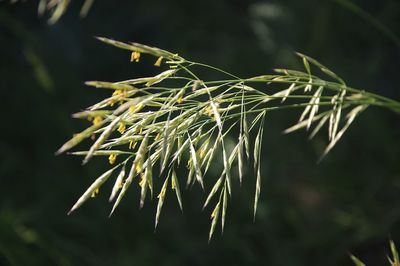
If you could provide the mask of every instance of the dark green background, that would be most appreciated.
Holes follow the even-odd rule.
[[[317,59],[337,72],[352,86],[395,98],[400,99],[399,75],[400,47],[370,23],[334,1],[227,1],[101,1],[97,0],[85,20],[78,17],[81,1],[76,1],[56,25],[48,26],[45,18],[37,18],[37,0],[13,4],[0,1],[0,87],[1,91],[0,170],[0,265],[343,265],[349,265],[348,252],[354,253],[370,265],[385,265],[388,239],[400,240],[400,116],[386,110],[371,108],[361,115],[334,150],[318,165],[317,161],[326,143],[325,133],[308,142],[304,132],[281,136],[281,131],[296,121],[297,114],[291,112],[271,113],[266,123],[262,156],[263,183],[259,209],[255,222],[251,219],[255,178],[249,170],[242,188],[235,184],[224,235],[220,237],[219,228],[211,244],[207,243],[210,210],[201,211],[205,196],[198,187],[183,192],[184,214],[180,213],[175,198],[168,194],[158,230],[154,233],[155,202],[147,202],[144,210],[138,211],[138,187],[132,188],[112,218],[107,219],[111,206],[107,203],[109,184],[98,197],[69,217],[65,214],[92,180],[109,166],[106,161],[97,159],[82,168],[80,159],[67,156],[54,157],[54,151],[75,132],[83,128],[85,123],[70,119],[70,114],[94,103],[105,96],[104,92],[85,87],[82,82],[95,79],[114,81],[146,75],[152,68],[150,59],[143,59],[140,64],[129,64],[129,53],[100,43],[92,36],[104,36],[126,41],[134,41],[161,47],[176,52],[190,59],[212,64],[244,77],[270,73],[273,67],[302,67],[292,51],[300,51]],[[396,0],[358,0],[354,2],[378,19],[389,28],[400,34],[400,2]]]

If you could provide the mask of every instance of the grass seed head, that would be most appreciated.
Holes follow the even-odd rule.
[[[114,212],[137,175],[140,175],[140,207],[143,207],[148,189],[152,195],[157,182],[168,172],[158,196],[155,227],[157,227],[169,184],[176,195],[180,209],[182,209],[181,178],[186,178],[186,186],[192,186],[197,183],[204,189],[204,181],[212,181],[212,188],[208,193],[204,204],[206,208],[214,199],[219,198],[211,214],[210,240],[214,232],[218,220],[221,215],[221,229],[224,230],[228,202],[228,198],[232,192],[231,168],[237,159],[240,183],[245,171],[245,159],[253,160],[255,181],[254,214],[255,215],[261,191],[261,148],[266,112],[287,109],[303,109],[298,122],[283,132],[288,133],[303,129],[312,129],[310,138],[327,126],[329,142],[323,154],[324,157],[336,144],[358,115],[370,105],[382,106],[395,111],[400,109],[400,103],[381,96],[347,87],[342,79],[314,59],[299,53],[305,70],[276,69],[275,74],[243,79],[218,68],[186,60],[177,54],[154,47],[136,43],[127,43],[101,37],[97,37],[100,41],[131,52],[131,62],[139,62],[141,55],[145,54],[156,58],[154,65],[159,67],[164,63],[170,68],[150,77],[140,77],[116,82],[96,81],[88,81],[87,85],[98,88],[111,89],[113,94],[73,116],[75,118],[86,118],[92,123],[86,129],[75,135],[58,150],[57,154],[65,152],[93,136],[97,136],[88,150],[71,153],[75,155],[84,156],[84,164],[94,156],[108,156],[109,161],[114,167],[96,179],[74,205],[70,212],[76,210],[88,199],[97,194],[98,190],[116,168],[121,167],[121,171],[116,178],[109,200],[114,202],[110,215]],[[227,75],[225,80],[203,80],[198,77],[197,68],[213,71]],[[223,162],[223,169],[218,179],[203,179],[206,173],[215,162]],[[187,161],[187,176],[177,177],[175,170],[183,160]],[[312,74],[315,67],[334,81],[326,81]],[[234,134],[236,128],[239,133],[235,138],[235,145],[226,145],[228,134]],[[161,172],[159,177],[153,179],[152,169],[157,162],[161,165]],[[253,156],[250,156],[251,146],[250,139],[254,131],[256,133]],[[266,85],[263,89],[258,89],[257,84]],[[126,172],[126,164],[130,164],[130,170]]]

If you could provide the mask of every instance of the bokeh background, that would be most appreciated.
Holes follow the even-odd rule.
[[[71,119],[70,114],[94,103],[105,96],[104,92],[83,86],[85,80],[120,80],[146,75],[151,63],[144,60],[139,64],[130,64],[128,52],[99,43],[93,36],[103,36],[125,41],[134,41],[161,47],[176,52],[188,58],[218,66],[243,77],[269,73],[273,67],[301,68],[300,63],[292,51],[300,51],[317,59],[334,70],[353,86],[399,99],[400,45],[395,40],[340,1],[327,0],[247,1],[237,0],[153,1],[96,1],[85,19],[78,18],[82,1],[74,1],[65,15],[54,25],[48,26],[46,18],[37,17],[37,1],[25,1],[11,4],[7,1],[0,2],[0,78],[1,100],[0,161],[0,265],[323,265],[351,265],[348,254],[353,253],[370,265],[387,265],[388,239],[400,241],[400,115],[376,108],[370,108],[356,121],[338,145],[321,163],[316,164],[327,142],[324,134],[309,142],[305,132],[282,136],[282,130],[294,123],[298,114],[290,112],[271,113],[266,123],[262,159],[263,183],[259,209],[255,222],[251,219],[255,179],[249,170],[241,188],[235,184],[224,235],[217,233],[211,243],[207,243],[210,210],[200,211],[206,195],[198,188],[183,192],[184,214],[180,212],[173,197],[167,198],[157,233],[153,229],[156,201],[148,202],[143,210],[138,210],[139,188],[132,188],[112,218],[108,218],[109,209],[107,188],[70,217],[65,214],[93,179],[108,168],[106,160],[97,160],[83,167],[80,159],[65,155],[56,157],[54,153],[61,144],[85,126],[84,122]],[[351,0],[400,36],[400,1]],[[212,174],[206,178],[216,179]]]

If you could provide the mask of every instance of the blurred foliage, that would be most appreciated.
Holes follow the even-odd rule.
[[[199,191],[182,195],[187,204],[183,216],[173,201],[165,205],[160,226],[154,235],[153,231],[154,201],[145,209],[138,211],[139,189],[135,186],[112,218],[106,219],[109,209],[104,206],[108,195],[102,194],[71,217],[65,215],[76,198],[107,166],[105,160],[98,160],[83,168],[77,158],[54,156],[54,152],[71,132],[78,132],[83,126],[68,115],[104,97],[83,86],[85,80],[120,80],[146,74],[151,70],[130,63],[124,52],[101,45],[91,37],[97,35],[150,44],[187,55],[197,61],[208,62],[241,76],[253,76],[266,73],[273,67],[298,67],[293,51],[300,51],[316,58],[334,70],[352,86],[399,99],[398,77],[400,50],[393,41],[366,21],[334,1],[309,0],[305,1],[153,1],[132,1],[96,1],[85,19],[79,19],[80,1],[72,2],[69,11],[55,24],[49,27],[46,18],[37,18],[37,1],[29,1],[14,3],[0,2],[0,82],[2,90],[2,127],[0,141],[0,195],[0,265],[231,265],[352,265],[347,252],[354,254],[368,266],[386,263],[381,259],[388,253],[387,241],[390,236],[396,243],[400,238],[400,212],[397,207],[400,199],[400,116],[373,107],[361,116],[334,150],[319,164],[315,164],[326,143],[321,138],[307,144],[305,133],[281,136],[281,131],[297,119],[290,113],[271,114],[275,123],[266,123],[263,154],[263,185],[258,214],[253,223],[251,209],[254,187],[250,170],[242,187],[232,199],[224,235],[207,244],[208,216],[199,213],[205,196]],[[397,31],[400,18],[400,4],[399,0],[369,1],[353,0],[357,4],[388,28]]]

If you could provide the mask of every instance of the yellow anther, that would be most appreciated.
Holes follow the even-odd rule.
[[[139,160],[135,165],[135,167],[136,173],[140,173],[142,170],[143,163]]]
[[[204,157],[205,153],[205,149],[204,148],[200,148],[199,152],[198,155],[199,153],[199,158],[202,159]]]
[[[178,105],[179,104],[183,102],[183,98],[181,95],[177,100]]]
[[[117,156],[117,154],[111,154],[108,159],[109,159],[109,163],[112,164],[114,164],[116,160]]]
[[[100,116],[96,116],[93,120],[93,124],[96,125],[97,125],[102,122],[103,118]]]
[[[214,218],[217,214],[219,210],[219,202],[214,209],[211,215],[211,218]]]
[[[92,198],[96,197],[96,196],[99,192],[99,188],[97,188],[92,192],[91,196]]]
[[[126,126],[124,122],[121,122],[120,121],[119,126],[117,130],[119,132],[122,134],[125,132],[126,128]]]
[[[174,177],[171,181],[171,186],[174,191],[176,187],[176,185],[175,180]]]
[[[163,58],[164,57],[160,56],[155,63],[154,66],[160,67],[162,62]]]
[[[129,149],[134,149],[136,145],[136,141],[132,140],[130,140],[129,145]]]
[[[112,98],[110,101],[111,106],[118,102],[120,103],[118,104],[122,104],[124,99],[125,99],[126,95],[126,92],[125,92],[121,90],[115,90],[112,96],[113,96],[113,100]]]
[[[131,57],[130,61],[133,62],[139,62],[141,54],[139,53],[141,52],[133,51],[131,55]]]
[[[187,163],[187,168],[190,169],[192,168],[192,163],[193,165],[192,158],[193,157],[190,157]]]
[[[141,177],[141,181],[139,182],[139,186],[142,187],[145,185],[146,181],[146,179],[144,177],[144,173],[142,173]]]
[[[143,108],[143,104],[139,104],[137,105],[133,105],[129,107],[129,112],[133,114],[133,113],[137,113],[139,111]]]
[[[126,94],[127,93],[123,90],[118,89],[114,91],[112,95],[113,99],[110,100],[110,106],[112,106],[116,103],[118,102],[122,102],[122,101],[124,98]]]
[[[123,94],[123,91],[119,89],[117,89],[113,92],[112,96],[115,96]]]
[[[166,192],[166,188],[164,186],[158,196],[159,199],[160,197],[162,200],[165,196]]]
[[[135,106],[130,106],[129,109],[130,112],[133,113],[135,112],[136,108]]]
[[[205,112],[204,110],[205,114],[211,117],[214,115],[213,111],[211,107],[212,106],[208,106],[205,110]]]

